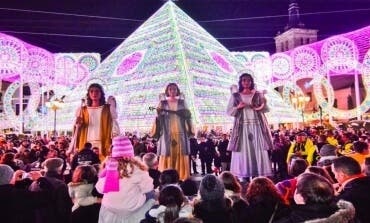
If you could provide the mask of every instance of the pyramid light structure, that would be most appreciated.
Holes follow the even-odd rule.
[[[230,86],[236,83],[239,72],[245,71],[245,67],[227,49],[172,2],[170,1],[165,4],[133,33],[108,56],[90,78],[89,82],[100,82],[105,86],[106,96],[111,95],[116,96],[119,118],[119,123],[124,130],[134,130],[149,131],[153,123],[156,113],[147,109],[151,106],[156,107],[159,102],[159,95],[164,92],[166,85],[172,82],[177,83],[193,116],[193,122],[199,126],[224,126],[230,124],[232,119],[226,115],[225,111],[230,94]],[[82,92],[86,92],[86,83],[75,89],[73,98],[83,97]],[[70,103],[78,107],[78,100]]]

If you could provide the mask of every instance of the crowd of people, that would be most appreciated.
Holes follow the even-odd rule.
[[[113,140],[112,155],[109,159],[99,160],[99,150],[87,141],[83,149],[70,156],[65,155],[71,138],[63,136],[51,139],[39,136],[21,139],[0,139],[0,190],[2,217],[8,222],[175,222],[301,222],[314,219],[334,219],[326,222],[370,222],[370,217],[366,208],[370,198],[367,192],[370,185],[369,133],[363,129],[356,131],[352,129],[342,130],[332,130],[317,128],[311,128],[304,131],[283,130],[272,132],[274,147],[269,153],[274,175],[270,177],[260,176],[245,180],[230,172],[230,167],[232,152],[228,151],[228,133],[200,132],[198,138],[193,137],[190,144],[191,150],[188,171],[194,176],[203,176],[199,183],[195,177],[181,178],[177,170],[170,168],[160,171],[156,140],[146,136],[141,137],[128,133]],[[105,181],[112,178],[112,174],[116,179],[109,190]]]
[[[20,138],[0,138],[0,206],[2,222],[69,223],[87,222],[112,223],[150,223],[155,222],[168,223],[267,222],[289,223],[302,222],[334,222],[338,223],[353,222],[360,223],[370,222],[370,214],[367,210],[367,205],[370,201],[370,157],[369,152],[370,132],[365,129],[326,129],[322,127],[313,127],[300,130],[292,129],[270,130],[264,116],[268,109],[263,92],[255,91],[252,75],[242,74],[239,79],[239,85],[230,98],[227,113],[234,117],[234,126],[230,132],[202,131],[195,133],[191,120],[191,114],[177,84],[169,83],[165,90],[165,98],[160,101],[156,109],[157,116],[151,132],[142,136],[128,132],[120,133],[115,109],[116,103],[112,96],[106,103],[103,88],[98,84],[91,84],[87,91],[87,104],[82,103],[77,110],[73,136],[50,137],[46,135]]]

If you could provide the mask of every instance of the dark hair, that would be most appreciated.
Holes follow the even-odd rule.
[[[236,177],[230,172],[228,171],[223,171],[219,177],[219,179],[223,182],[225,189],[227,189],[232,191],[235,193],[240,193],[242,188]]]
[[[353,143],[353,150],[358,153],[362,153],[364,150],[368,149],[368,144],[365,142],[357,141]]]
[[[333,159],[332,164],[334,168],[335,171],[339,171],[338,170],[349,176],[356,175],[361,173],[361,167],[359,163],[354,159],[350,157],[344,156],[343,156]]]
[[[185,196],[193,196],[197,194],[198,192],[198,185],[196,181],[189,177],[182,182],[181,182],[180,186]]]
[[[15,154],[11,152],[6,152],[6,154],[5,152],[1,158],[0,163],[5,164],[14,164],[14,162]]]
[[[89,184],[98,182],[97,181],[97,174],[96,170],[93,166],[89,165],[80,165],[73,171],[72,182],[75,183],[84,182]]]
[[[185,200],[185,199],[184,195],[182,191],[178,186],[174,185],[166,185],[160,192],[158,199],[160,205],[166,206],[166,207],[163,218],[165,223],[169,223],[172,222],[179,217],[179,212],[181,207]]]
[[[306,204],[329,203],[333,201],[334,197],[334,190],[332,185],[326,178],[316,174],[312,173],[302,173],[298,178],[297,184],[296,193],[301,195],[303,197],[305,204]]]
[[[326,178],[331,184],[334,184],[335,182],[326,169],[320,166],[310,166],[306,168],[309,173],[313,173],[321,176]]]
[[[86,142],[84,145],[84,149],[89,149],[89,151],[92,147],[92,144],[90,142]]]
[[[177,171],[178,170],[172,169],[165,169],[161,174],[159,179],[161,186],[167,185],[170,184],[178,184],[179,182],[179,175]]]
[[[175,83],[169,83],[166,87],[165,91],[165,95],[168,97],[169,96],[168,91],[168,90],[170,86],[175,86],[177,89],[177,95],[175,96],[179,96],[180,94],[180,90],[177,84]]]
[[[183,217],[179,218],[178,218],[174,221],[172,222],[175,223],[201,223],[204,222],[200,219],[193,217],[189,218]]]
[[[100,106],[105,104],[106,103],[105,100],[105,94],[103,88],[100,84],[96,83],[91,84],[88,88],[87,93],[87,106],[91,106],[92,105],[92,101],[89,96],[89,92],[91,89],[92,88],[97,88],[99,89],[101,93],[101,97],[99,103]]]
[[[295,176],[295,177],[301,174],[305,171],[308,166],[308,164],[306,160],[301,158],[295,158],[291,159],[288,169],[290,175]]]
[[[255,86],[254,81],[254,80],[251,74],[245,73],[243,73],[239,78],[238,86],[239,88],[239,92],[243,91],[244,88],[242,86],[242,78],[245,77],[249,77],[251,81],[250,90],[253,90]]]

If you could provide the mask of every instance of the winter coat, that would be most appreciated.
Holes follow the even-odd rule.
[[[355,209],[351,203],[343,200],[340,200],[336,205],[324,204],[299,205],[292,207],[292,211],[290,215],[273,223],[300,223],[302,222],[307,223],[346,223],[350,222],[354,219],[355,213]]]
[[[52,197],[52,201],[49,206],[42,208],[36,209],[36,223],[47,223],[51,222],[60,223],[67,223],[71,222],[71,210],[73,204],[68,192],[68,188],[66,184],[61,180],[57,178],[61,177],[55,172],[46,172],[45,177],[42,177],[36,181],[32,183],[29,189],[32,191],[39,191],[48,190]]]
[[[155,223],[159,222],[160,223],[164,223],[164,215],[166,208],[166,206],[162,205],[154,205],[145,215],[145,219],[140,222],[143,223]],[[179,217],[183,217],[188,218],[186,217],[191,217],[193,208],[192,207],[190,204],[184,204],[179,211]]]
[[[343,189],[337,197],[339,199],[337,200],[342,199],[348,201],[352,203],[356,210],[356,219],[359,219],[361,223],[362,222],[370,222],[370,212],[368,206],[370,203],[370,195],[369,191],[370,185],[370,177],[366,176],[367,177],[362,177],[354,179],[345,184]]]

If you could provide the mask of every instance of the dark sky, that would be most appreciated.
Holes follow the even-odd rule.
[[[149,17],[163,5],[165,1],[159,0],[62,0],[55,1],[34,0],[0,0],[0,31],[17,37],[29,43],[43,48],[52,52],[99,52],[105,57]],[[273,37],[284,28],[288,21],[288,10],[289,0],[180,0],[175,3],[211,34],[230,50],[235,51],[257,51],[266,50],[273,54],[275,49]],[[309,28],[319,29],[319,39],[323,39],[329,36],[346,32],[370,25],[370,0],[298,0],[301,16],[301,21]],[[111,18],[100,18],[83,16],[61,15],[65,13],[105,17]],[[30,11],[57,12],[62,14],[50,13],[39,13]],[[62,36],[64,35],[76,35],[80,37]],[[237,20],[221,21],[226,19],[235,19]]]

